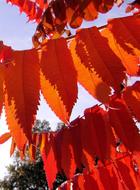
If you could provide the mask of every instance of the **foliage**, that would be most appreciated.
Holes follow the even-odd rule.
[[[44,120],[41,122],[41,120],[36,120],[33,128],[32,131],[34,133],[48,132],[51,130],[50,123],[48,121]]]
[[[14,160],[13,164],[8,166],[7,169],[8,169],[8,173],[7,176],[4,177],[4,180],[0,181],[0,188],[6,190],[17,190],[15,189],[22,190],[33,190],[37,189],[39,190],[43,190],[47,189],[48,186],[47,183],[44,170],[43,169],[43,163],[41,158],[39,154],[38,155],[35,163],[29,161],[29,157],[26,155],[24,160],[22,162],[20,159],[19,154],[17,151],[14,156]]]
[[[11,135],[17,147],[22,151],[24,148],[28,140],[30,141],[32,137],[31,131],[39,103],[39,94],[41,89],[41,91],[49,105],[56,114],[65,124],[69,124],[69,119],[74,105],[77,99],[77,82],[79,81],[91,95],[104,104],[109,106],[110,93],[121,95],[125,102],[126,94],[124,97],[125,90],[128,94],[128,87],[125,81],[127,76],[139,76],[139,61],[138,57],[140,53],[139,49],[139,34],[135,30],[135,25],[139,30],[140,28],[139,16],[130,16],[130,17],[115,19],[109,22],[106,29],[101,31],[95,27],[88,29],[84,29],[79,32],[68,48],[66,39],[49,40],[45,46],[39,51],[35,49],[22,51],[15,51],[6,46],[1,43],[1,57],[2,63],[0,66],[1,77],[0,84],[1,91],[0,104],[5,106],[6,116],[7,121]],[[107,37],[111,34],[114,37],[111,40]],[[124,82],[124,87],[123,92],[121,87]],[[119,31],[122,25],[123,32]],[[121,56],[125,53],[125,59]],[[136,97],[139,103],[139,96]],[[19,73],[16,76],[15,73]],[[134,96],[132,93],[130,96]],[[133,39],[138,39],[137,41]]]
[[[11,0],[10,2],[19,6],[22,11],[26,12],[30,19],[34,19],[38,20],[38,7],[42,10],[40,17],[40,22],[38,26],[33,40],[35,48],[29,50],[15,51],[0,42],[0,112],[4,104],[6,113],[6,117],[10,133],[1,136],[1,143],[12,137],[11,153],[17,147],[22,157],[28,146],[31,159],[35,160],[36,147],[39,147],[44,162],[44,166],[49,187],[53,189],[53,183],[57,174],[66,175],[67,183],[63,184],[59,189],[65,188],[70,189],[71,185],[76,189],[83,189],[90,190],[92,185],[95,189],[134,189],[139,190],[140,184],[140,174],[139,170],[140,164],[139,158],[140,150],[140,135],[135,121],[139,121],[140,109],[140,84],[138,77],[140,73],[139,61],[140,53],[140,40],[139,36],[140,26],[140,16],[139,12],[127,17],[110,20],[106,26],[83,29],[76,33],[73,39],[59,38],[65,30],[69,34],[65,27],[68,23],[71,27],[76,28],[80,26],[83,20],[94,20],[97,16],[99,12],[106,12],[114,5],[114,1],[120,4],[124,1],[105,0],[107,1],[90,0],[86,1],[80,0],[70,1],[58,0],[50,2],[49,7],[46,1],[38,0],[34,2],[29,0],[25,1]],[[31,134],[40,100],[40,91],[51,108],[55,113],[67,126],[55,132],[48,131]],[[77,100],[78,92],[77,84],[78,82],[95,98],[102,103],[85,110],[83,116],[77,118],[71,122],[69,120],[74,106]],[[128,86],[128,78],[133,76],[137,77],[135,84]],[[139,8],[139,1],[135,1],[132,6]],[[76,170],[82,171],[82,174],[77,174]],[[48,124],[41,124],[41,126],[48,126]]]
[[[47,144],[41,152],[48,181],[48,185],[51,187],[56,175],[59,171],[64,172],[69,182],[74,184],[78,190],[78,186],[82,189],[82,184],[75,184],[77,177],[75,174],[81,175],[81,169],[85,169],[82,175],[83,185],[85,182],[85,175],[87,179],[90,176],[91,179],[98,188],[100,188],[100,184],[97,181],[101,179],[102,185],[106,187],[106,176],[110,177],[114,174],[112,172],[116,171],[114,175],[119,184],[121,187],[120,181],[117,179],[121,179],[123,184],[128,186],[128,189],[132,189],[132,185],[136,190],[139,183],[140,172],[135,168],[139,168],[139,164],[140,138],[139,131],[132,117],[128,108],[123,99],[112,97],[110,103],[110,107],[114,107],[117,109],[110,109],[107,111],[97,105],[92,107],[85,110],[83,118],[78,118],[70,123],[70,127],[62,129],[59,133],[53,134],[48,134],[45,139],[50,139]],[[93,172],[99,172],[98,178]],[[100,173],[100,172],[105,169],[105,173]],[[131,181],[131,184],[128,183],[130,177]],[[53,166],[53,169],[51,173],[49,172]],[[75,172],[78,168],[80,172]],[[127,174],[124,175],[125,171],[128,171]],[[113,190],[113,185],[109,187]],[[118,188],[116,185],[116,190]],[[121,168],[125,168],[124,170]]]

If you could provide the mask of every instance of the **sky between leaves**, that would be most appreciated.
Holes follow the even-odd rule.
[[[5,43],[3,44],[10,46],[14,49],[19,50],[28,49],[32,48],[32,37],[35,31],[36,25],[36,24],[32,22],[28,22],[28,20],[25,14],[20,14],[18,8],[14,6],[8,5],[5,0],[0,0],[0,42],[1,40]],[[85,108],[89,107],[97,103],[97,101],[90,96],[80,85],[79,88],[79,93],[77,103],[74,108],[72,113],[71,120],[82,114]],[[107,13],[106,15],[100,14],[99,18],[93,22],[83,23],[82,27],[89,27],[94,25],[98,26],[105,25],[107,20],[107,19],[111,18],[122,17],[126,15],[125,10],[126,4],[125,4],[120,8],[114,6],[112,10]],[[37,117],[37,119],[41,119],[41,120],[45,119],[49,121],[50,122],[52,127],[54,128],[59,120],[50,109],[45,102],[43,98],[42,96],[40,101],[41,105],[38,112]],[[0,145],[0,178],[3,178],[6,172],[6,170],[5,166],[12,162],[12,158],[11,160],[9,156],[10,143],[10,139],[9,141],[2,145]],[[3,112],[0,119],[0,135],[4,133],[4,132],[8,130],[5,119],[5,115],[4,110]],[[125,2],[129,2],[131,1],[127,1]]]

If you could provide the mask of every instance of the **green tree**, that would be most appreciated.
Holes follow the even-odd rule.
[[[51,131],[50,123],[48,121],[44,120],[41,122],[41,120],[36,120],[36,121],[33,128],[32,132],[34,133],[38,133],[47,132]]]
[[[20,157],[18,150],[17,152],[16,150],[13,156],[13,163],[8,166],[7,169],[8,173],[7,176],[5,176],[3,180],[0,181],[0,190],[47,190],[48,188],[47,182],[46,179],[45,172],[43,168],[43,163],[39,150],[39,148],[36,154],[36,160],[35,162],[31,162],[31,160],[29,158],[28,151],[26,154],[24,160],[21,160]],[[36,120],[35,124],[33,128],[33,133],[38,133],[47,132],[51,130],[50,125],[48,121],[44,120],[41,122],[40,120]],[[62,177],[62,174],[57,174],[56,179],[54,183],[54,189],[55,189],[62,183],[66,180],[66,178],[64,174]],[[65,127],[63,123],[58,123],[57,126],[56,130],[60,130],[63,127]]]
[[[48,185],[46,179],[45,173],[43,167],[43,161],[38,151],[36,158],[36,162],[34,163],[29,160],[29,157],[26,153],[25,159],[23,160],[20,159],[19,153],[17,150],[16,153],[14,155],[14,162],[7,167],[8,173],[4,178],[4,179],[0,181],[0,190],[48,190]],[[59,186],[65,181],[67,180],[64,174],[63,175],[58,173],[56,177],[56,179],[53,185],[53,188],[54,190]]]
[[[7,168],[8,172],[7,176],[5,176],[3,180],[0,181],[0,189],[3,190],[44,190],[48,189],[47,181],[46,180],[45,173],[43,169],[43,163],[40,154],[38,153],[36,158],[36,162],[34,163],[30,161],[28,155],[26,155],[24,160],[22,161],[21,162],[19,154],[17,151],[14,155],[14,159],[13,164],[9,165]]]

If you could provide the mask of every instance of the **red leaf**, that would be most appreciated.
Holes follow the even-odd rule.
[[[132,113],[136,118],[139,122],[140,120],[140,82],[138,81],[136,82],[135,83],[135,84],[129,87],[127,87],[123,94],[124,99],[128,106],[132,112]]]
[[[127,106],[123,100],[123,99],[118,98],[114,97],[113,96],[110,102],[110,106],[111,108],[109,110],[110,122],[111,124],[114,128],[117,135],[127,148],[131,151],[133,151],[140,150],[140,138],[139,131],[135,124],[129,111]],[[132,141],[133,138],[133,143]]]
[[[4,70],[7,66],[7,65],[11,60],[12,62],[12,55],[13,51],[12,51],[11,47],[5,46],[1,40],[0,43],[0,115],[1,115],[4,99]]]
[[[46,46],[47,50],[42,52],[41,59],[41,86],[42,92],[46,100],[52,109],[61,120],[66,123],[68,122],[72,109],[76,101],[77,97],[77,77],[75,69],[73,65],[72,59],[68,49],[67,47],[66,40],[62,38],[61,39],[55,40],[49,40]]]
[[[81,16],[77,15],[74,9],[70,7],[69,6],[66,10],[67,23],[71,26],[70,27],[74,29],[80,27],[83,21],[83,18]],[[76,10],[76,5],[75,8]]]
[[[0,116],[1,114],[3,105],[4,99],[3,84],[4,80],[3,71],[2,65],[0,65]]]
[[[60,130],[55,136],[55,138],[52,145],[53,146],[54,156],[55,154],[56,161],[58,172],[62,172],[63,169],[61,165],[61,161],[63,160],[63,154],[65,154],[65,153],[61,151],[62,147],[61,142],[63,141],[64,131],[65,130]],[[64,161],[65,163],[65,160]]]
[[[36,0],[36,3],[39,4],[40,8],[44,9],[42,8],[46,7],[47,9],[48,3],[49,2],[42,0]]]
[[[62,168],[68,179],[71,178],[72,178],[72,177],[75,173],[76,169],[76,165],[74,157],[74,153],[72,145],[72,139],[73,141],[70,131],[70,129],[64,129],[63,137],[61,143],[61,164]]]
[[[140,188],[138,184],[137,183],[134,173],[134,171],[131,165],[129,156],[124,158],[120,160],[117,160],[116,162],[117,166],[122,179],[125,185],[125,189],[127,187],[129,189],[135,189],[139,190]]]
[[[80,160],[82,160],[82,164],[87,168],[90,170],[92,170],[94,168],[95,156],[94,146],[92,141],[93,139],[93,134],[91,128],[91,126],[90,125],[86,125],[86,123],[84,119],[80,119],[79,121],[80,131],[79,135],[81,139],[82,147],[82,155]]]
[[[15,141],[19,149],[23,148],[24,145],[26,141],[26,136],[30,141],[31,139],[32,127],[34,123],[36,113],[39,102],[39,92],[40,88],[39,79],[39,67],[38,56],[36,51],[32,49],[33,50],[19,51],[14,51],[13,54],[13,62],[8,65],[4,70],[5,84],[5,108],[7,120],[11,134]],[[25,135],[23,133],[24,131]]]
[[[55,23],[58,24],[62,24],[66,19],[66,5],[64,1],[63,0],[61,1],[54,1],[52,4],[53,14],[54,12],[55,18]]]
[[[90,141],[92,138],[93,149],[94,155],[98,156],[103,162],[111,157],[111,155],[114,145],[114,152],[115,150],[115,140],[111,127],[109,123],[109,118],[108,113],[98,106],[94,106],[94,107],[86,109],[84,114],[85,118],[86,126],[89,133],[89,137]]]
[[[95,6],[95,2],[91,1],[86,8],[85,8],[83,12],[84,13],[83,16],[84,14],[84,19],[87,21],[91,21],[97,18],[98,16],[98,12]]]
[[[20,10],[20,12],[24,12],[29,18],[29,20],[36,20],[38,22],[40,21],[42,14],[40,14],[40,15],[39,17],[38,10],[41,9],[43,14],[43,9],[44,9],[46,5],[46,8],[48,4],[44,2],[42,2],[38,0],[35,2],[34,2],[31,0],[7,0],[7,2],[11,2],[14,5],[18,6]]]
[[[85,179],[84,185],[84,189],[87,190],[91,190],[91,186],[94,190],[102,190],[101,186],[98,186],[97,180],[95,179],[94,174],[95,173],[91,174],[93,175],[89,174],[84,175],[84,181]]]
[[[12,49],[11,48],[11,47],[3,45],[3,44],[2,42],[2,47],[0,47],[0,63],[2,64],[6,64],[11,61],[12,61],[13,53]]]
[[[119,176],[118,175],[115,171],[112,164],[110,162],[109,165],[105,166],[107,167],[101,166],[103,167],[98,167],[97,171],[96,171],[98,174],[99,179],[103,186],[105,190],[107,189],[110,190],[122,190],[122,186],[120,182]]]
[[[72,140],[71,139],[71,144],[73,148],[74,156],[74,158],[77,168],[81,169],[82,165],[82,150],[83,146],[82,148],[81,134],[81,130],[82,126],[80,124],[80,118],[78,118],[72,122],[71,123],[70,125],[72,125],[72,127],[70,127],[69,132],[71,136]]]
[[[108,44],[112,50],[116,55],[117,56],[121,59],[122,63],[126,69],[127,74],[131,75],[132,76],[138,75],[139,67],[139,57],[138,57],[132,53],[128,52],[127,51],[124,47],[121,46],[121,44],[117,43],[117,39],[116,41],[115,37],[111,31],[107,28],[106,28],[101,31],[101,35],[107,39],[108,40]]]
[[[105,0],[100,2],[99,0],[100,4],[99,9],[98,7],[99,12],[104,13],[105,13],[111,9],[114,3],[114,1],[112,0]]]
[[[140,27],[140,17],[139,15],[137,16],[130,16],[128,17],[110,20],[108,26],[109,29],[113,34],[115,38],[117,43],[126,51],[129,53],[139,56],[140,56],[140,37],[139,33]]]
[[[77,46],[75,38],[70,44],[70,48],[73,59],[73,61],[76,71],[77,69],[78,80],[85,89],[94,97],[98,100],[104,103],[107,103],[109,100],[110,89],[109,87],[95,71],[93,66],[91,70],[89,66],[85,65],[85,61],[81,59],[80,60],[79,54],[79,50],[77,54],[76,52],[76,48]]]
[[[138,185],[136,186],[140,187],[140,152],[136,152],[138,153],[133,154],[131,160],[131,167],[133,167],[134,173],[136,180],[136,181]]]
[[[109,46],[108,47],[107,40],[103,37],[102,37],[100,33],[96,27],[92,27],[94,28],[85,29],[81,30],[77,35],[77,44],[76,51],[82,62],[85,66],[87,68],[91,71],[94,70],[102,79],[105,82],[110,86],[115,88],[115,90],[120,90],[120,85],[125,77],[124,70],[125,70],[120,60],[113,52]]]
[[[73,183],[73,190],[85,190],[84,185],[84,178],[83,174],[78,175],[74,176]]]

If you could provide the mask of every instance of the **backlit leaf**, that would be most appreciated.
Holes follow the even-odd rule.
[[[78,80],[85,89],[94,97],[98,100],[104,103],[107,103],[109,100],[110,89],[109,87],[101,78],[95,71],[93,66],[91,70],[90,67],[86,65],[85,64],[84,60],[82,61],[78,55],[80,53],[76,53],[76,41],[74,38],[70,44],[70,48],[73,59],[74,64],[76,71],[77,69]]]
[[[126,69],[127,74],[131,75],[134,76],[132,75],[137,75],[139,70],[139,65],[138,67],[139,62],[139,58],[135,55],[134,54],[129,52],[129,54],[125,48],[120,45],[122,44],[117,43],[117,41],[110,30],[107,28],[106,28],[101,31],[101,35],[105,37],[106,39],[107,37],[108,43],[109,45],[112,50],[116,55],[117,56],[121,59],[122,63]]]
[[[93,149],[94,155],[96,156],[104,162],[106,160],[111,158],[111,154],[113,150],[113,145],[114,147],[114,152],[115,150],[115,139],[109,122],[109,118],[108,113],[98,106],[96,106],[86,109],[84,114],[85,118],[86,126],[89,133],[89,139],[92,139]]]
[[[115,90],[120,90],[120,85],[125,77],[124,70],[125,70],[120,60],[113,52],[109,46],[108,47],[107,40],[103,37],[102,37],[100,33],[96,27],[92,27],[94,28],[85,29],[81,30],[77,35],[76,42],[77,40],[76,52],[80,58],[85,67],[91,71],[95,71],[99,77],[101,77],[103,81],[107,83],[109,86],[114,87]]]
[[[126,51],[129,53],[139,56],[140,56],[140,38],[139,34],[140,26],[140,16],[138,15],[136,16],[131,16],[117,19],[113,19],[109,21],[108,26],[109,30],[111,31],[115,38],[117,43]]]
[[[57,171],[58,173],[57,168],[56,161],[54,153],[52,146],[53,141],[53,137],[50,137],[50,141],[47,145],[47,147],[45,147],[41,153],[44,164],[44,168],[46,175],[46,179],[48,182],[49,187],[52,189],[53,185],[54,180],[55,182]]]
[[[12,135],[19,149],[20,145],[20,144],[24,145],[26,141],[26,137],[31,141],[32,126],[33,126],[37,109],[39,102],[39,92],[40,88],[39,79],[39,65],[37,52],[34,50],[27,50],[25,51],[14,51],[13,54],[13,62],[12,62],[6,67],[5,68],[5,106],[7,121]],[[23,133],[24,131],[25,135]]]
[[[123,100],[123,99],[113,96],[110,102],[110,106],[111,108],[109,110],[110,122],[113,128],[114,128],[117,135],[120,139],[128,149],[128,150],[132,151],[136,151],[140,150],[140,136],[139,131],[133,120],[129,110],[127,106]],[[133,138],[133,143],[132,141]]]
[[[132,113],[136,118],[139,122],[140,120],[140,83],[138,80],[134,85],[127,87],[123,94],[124,99],[130,109]]]
[[[77,97],[77,75],[75,69],[73,65],[72,58],[69,51],[67,47],[66,40],[62,38],[61,39],[48,41],[46,48],[48,48],[46,50],[42,51],[41,60],[41,89],[44,96],[47,102],[51,108],[62,121],[66,123],[68,122],[72,109],[76,101]]]
[[[4,133],[4,134],[0,136],[0,144],[3,144],[4,143],[8,140],[10,140],[8,139],[12,136],[11,135],[8,131],[7,133]]]

